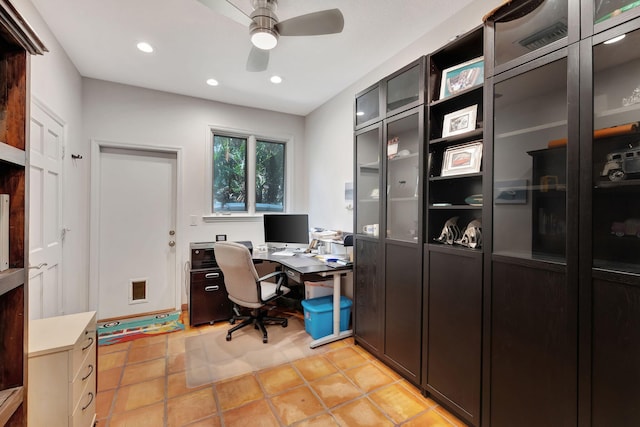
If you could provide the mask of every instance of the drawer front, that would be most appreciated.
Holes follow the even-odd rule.
[[[71,361],[69,382],[72,382],[79,372],[88,354],[93,352],[95,356],[96,337],[97,339],[96,330],[96,326],[95,315],[78,339],[72,351]]]
[[[294,270],[284,267],[283,270],[285,273],[288,279],[292,280],[297,283],[302,283],[302,278],[300,273]]]
[[[82,365],[74,379],[70,385],[72,394],[70,411],[74,410],[82,400],[82,396],[86,395],[87,391],[87,384],[95,384],[97,371],[96,354],[96,347],[94,344],[85,358]],[[95,394],[95,386],[88,390]]]
[[[190,323],[193,326],[206,323],[210,323],[221,320],[228,320],[232,315],[232,304],[228,297],[222,272],[219,270],[203,270],[201,271],[192,271],[190,277],[189,309]]]
[[[96,415],[96,375],[91,375],[87,381],[75,408],[69,419],[69,425],[75,427],[89,427],[93,425]]]

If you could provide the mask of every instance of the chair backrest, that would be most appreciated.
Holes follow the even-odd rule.
[[[259,277],[253,263],[253,260],[250,252],[246,246],[232,242],[216,242],[214,249],[216,261],[222,271],[226,288],[229,295],[229,299],[242,306],[255,308],[262,305],[258,293],[257,281]]]

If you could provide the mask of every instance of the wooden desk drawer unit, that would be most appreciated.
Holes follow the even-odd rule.
[[[28,426],[57,426],[86,427],[95,425],[96,409],[97,342],[96,331],[96,312],[88,312],[31,321],[29,327]]]

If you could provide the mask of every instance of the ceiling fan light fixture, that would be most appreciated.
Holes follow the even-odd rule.
[[[270,50],[277,46],[278,38],[277,33],[271,30],[264,28],[257,28],[251,32],[251,41],[254,46],[260,49],[265,50]]]
[[[139,50],[145,53],[152,53],[154,50],[152,46],[149,43],[145,42],[140,42],[136,45]]]

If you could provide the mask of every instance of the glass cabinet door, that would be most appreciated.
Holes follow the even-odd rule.
[[[356,96],[355,105],[355,127],[358,128],[374,120],[380,116],[380,90],[378,85],[365,90]]]
[[[628,12],[640,6],[640,2],[631,0],[594,0],[594,24],[598,24],[606,21],[612,18]]]
[[[419,173],[419,150],[422,139],[422,129],[420,125],[423,119],[422,109],[418,108],[409,111],[396,119],[386,121],[386,137],[387,141],[386,150],[387,163],[386,174],[387,194],[386,237],[390,239],[412,242],[418,242],[418,225]]]
[[[355,139],[356,175],[356,233],[378,238],[379,234],[380,209],[381,155],[380,143],[382,138],[382,126],[381,124],[364,129],[356,135]]]
[[[592,145],[593,169],[592,173],[593,185],[592,201],[593,209],[593,267],[611,270],[640,273],[640,78],[640,51],[638,47],[640,40],[640,29],[627,34],[624,38],[599,44],[593,47],[593,81],[594,111],[593,115],[594,133]]]
[[[495,20],[495,43],[494,50],[495,54],[494,65],[500,65],[534,51],[563,38],[567,37],[568,31],[568,0],[531,0],[527,1],[521,1],[509,6],[510,10],[508,14]]]
[[[422,66],[422,62],[420,61],[410,65],[404,70],[402,70],[395,75],[389,78],[386,83],[386,114],[398,110],[402,107],[410,108],[412,103],[419,101],[421,97]]]
[[[561,77],[567,75],[567,59],[563,58],[497,83],[494,88],[493,221],[493,253],[520,258],[548,259],[563,262],[565,258],[566,245],[567,121],[567,79]]]

